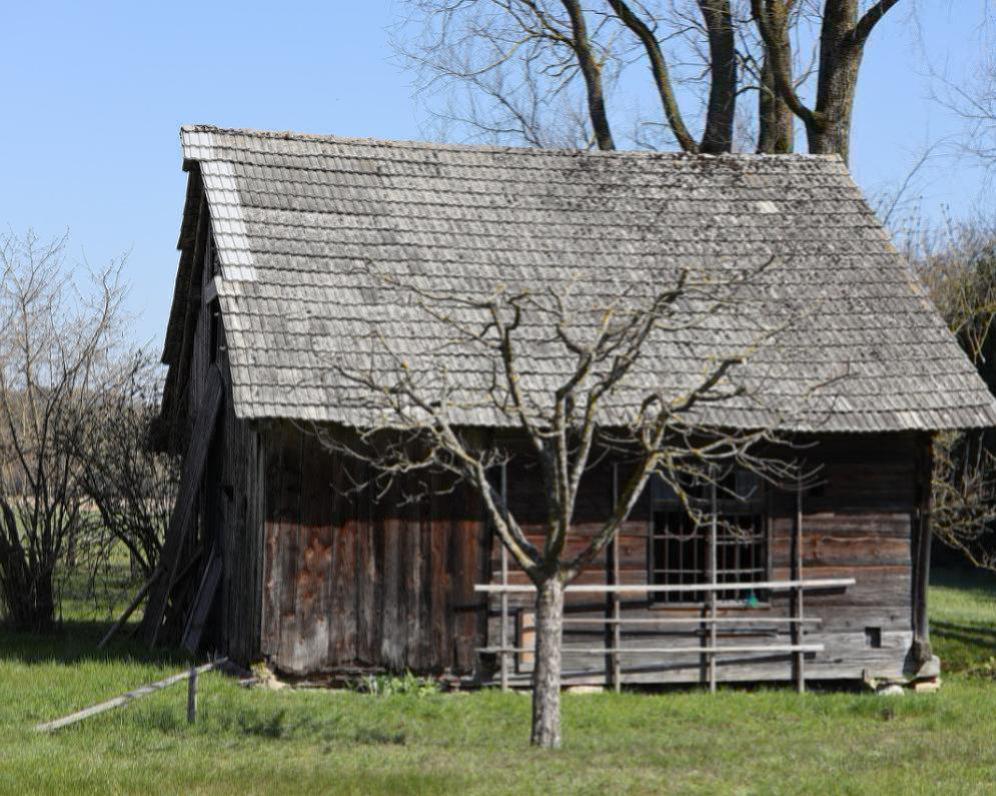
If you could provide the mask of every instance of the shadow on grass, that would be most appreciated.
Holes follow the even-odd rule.
[[[186,665],[191,659],[177,650],[167,649],[150,649],[138,640],[126,637],[134,626],[127,626],[103,649],[97,649],[97,645],[110,626],[110,621],[67,620],[58,624],[54,630],[42,633],[15,630],[7,625],[0,624],[0,662],[13,661],[25,664],[51,664],[74,665],[87,662],[107,662],[122,661],[161,665],[169,664]]]
[[[988,601],[996,602],[996,574],[985,570],[959,567],[960,568],[934,568],[930,574],[930,585],[934,587],[941,587],[955,589],[973,597]]]
[[[934,620],[931,624],[931,630],[933,634],[979,644],[985,644],[996,646],[996,627],[988,626],[959,624],[950,622]]]

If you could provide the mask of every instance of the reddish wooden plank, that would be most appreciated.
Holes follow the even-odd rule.
[[[370,495],[345,497],[342,493],[348,480],[345,473],[347,467],[357,467],[357,463],[351,463],[340,459],[335,470],[338,498],[341,507],[336,525],[347,529],[353,536],[355,547],[355,589],[356,659],[360,665],[375,666],[378,660],[379,630],[380,623],[378,613],[377,594],[379,590],[379,577],[374,540],[374,527],[370,519]]]

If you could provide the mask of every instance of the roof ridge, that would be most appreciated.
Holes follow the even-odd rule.
[[[206,124],[181,125],[181,134],[192,133],[214,133],[224,135],[236,135],[275,140],[302,141],[396,147],[403,148],[464,151],[488,153],[508,153],[545,155],[552,154],[606,157],[630,157],[652,159],[691,160],[732,160],[753,161],[779,159],[829,161],[841,161],[840,155],[801,153],[777,154],[753,153],[694,154],[677,151],[667,152],[652,150],[612,150],[582,149],[562,147],[535,147],[462,143],[439,141],[422,141],[406,139],[385,139],[373,137],[358,137],[284,131],[263,130],[251,128],[229,128]]]

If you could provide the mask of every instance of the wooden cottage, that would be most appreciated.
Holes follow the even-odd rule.
[[[164,551],[165,574],[152,587],[143,630],[149,640],[174,639],[302,676],[373,670],[405,670],[515,683],[530,672],[531,594],[510,588],[527,583],[503,555],[471,494],[459,491],[412,506],[347,490],[347,466],[316,439],[313,429],[355,429],[367,423],[331,370],[333,358],[367,350],[371,324],[395,351],[417,351],[432,330],[419,327],[369,273],[374,267],[419,277],[427,285],[472,293],[491,279],[544,285],[567,279],[597,288],[605,278],[645,280],[647,261],[725,264],[745,258],[778,258],[764,301],[796,301],[814,308],[763,366],[773,401],[785,405],[785,432],[804,443],[807,462],[820,468],[820,482],[805,490],[778,490],[731,472],[737,498],[716,500],[714,510],[747,532],[731,535],[692,524],[666,488],[649,488],[608,554],[568,593],[564,669],[568,683],[655,683],[792,679],[929,676],[936,668],[926,639],[927,516],[932,432],[996,424],[994,402],[837,158],[822,156],[704,156],[531,150],[392,142],[197,127],[182,129],[183,163],[188,179],[179,248],[181,254],[163,360],[169,366],[163,410],[170,445],[185,454],[183,485]],[[607,513],[616,475],[609,461],[589,474],[575,529],[582,535]],[[508,502],[519,517],[538,524],[535,475],[514,460],[506,473]],[[711,423],[744,429],[762,422],[752,406],[712,407]],[[670,374],[696,353],[692,340],[679,351],[660,343],[649,360]],[[807,379],[828,381],[818,412],[794,413]]]

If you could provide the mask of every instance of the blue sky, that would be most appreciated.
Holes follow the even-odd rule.
[[[30,226],[45,237],[70,229],[73,258],[100,264],[127,251],[135,341],[161,344],[177,261],[175,246],[186,178],[180,167],[178,128],[184,122],[387,138],[420,138],[420,113],[410,94],[410,80],[391,53],[388,28],[398,19],[399,7],[391,0],[300,2],[283,4],[248,2],[38,2],[6,2],[0,12],[0,74],[3,84],[0,131],[0,228],[21,232]],[[878,28],[865,59],[856,108],[852,168],[865,191],[878,192],[900,182],[925,145],[956,132],[957,120],[929,100],[924,63],[906,13],[888,17]],[[926,1],[919,10],[930,62],[958,74],[974,61],[984,0]],[[977,202],[983,191],[982,176],[968,164],[940,157],[918,177],[915,191],[928,214],[937,218],[943,205],[959,216]],[[976,14],[964,14],[967,5],[979,8]]]

